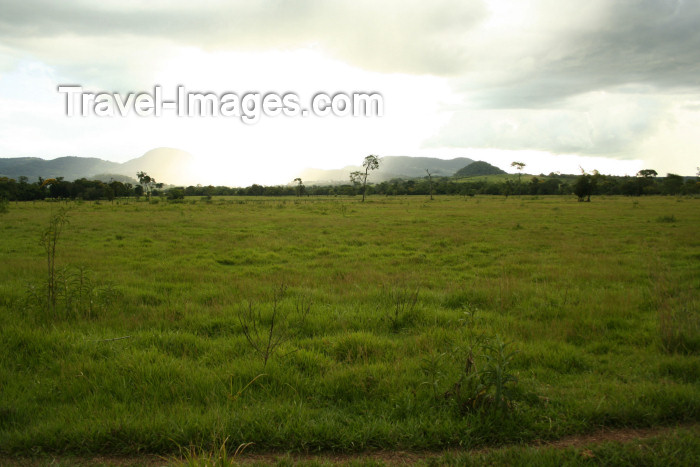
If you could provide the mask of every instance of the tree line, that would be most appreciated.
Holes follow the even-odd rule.
[[[73,181],[67,181],[59,177],[55,179],[40,179],[30,183],[26,176],[15,179],[0,176],[0,198],[12,201],[22,201],[52,199],[113,200],[114,198],[164,196],[174,200],[188,196],[362,196],[364,192],[368,195],[460,195],[464,196],[485,195],[576,195],[583,201],[593,195],[623,195],[632,196],[655,195],[687,195],[700,194],[700,182],[697,177],[684,177],[672,174],[660,178],[653,170],[643,170],[635,176],[615,176],[598,174],[567,175],[553,174],[535,176],[528,180],[524,177],[500,179],[474,177],[467,180],[459,180],[449,177],[440,177],[430,174],[424,178],[410,179],[395,179],[371,184],[362,172],[359,177],[355,175],[350,183],[338,185],[319,185],[305,186],[301,179],[295,179],[294,184],[269,186],[254,184],[247,187],[208,186],[166,187],[149,177],[140,177],[142,183],[134,184],[117,181],[105,182],[83,178]]]

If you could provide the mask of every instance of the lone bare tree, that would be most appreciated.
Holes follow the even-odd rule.
[[[378,156],[374,155],[366,156],[362,164],[364,168],[364,172],[358,171],[351,172],[350,179],[352,183],[362,183],[362,202],[366,201],[365,200],[366,192],[366,185],[370,170],[374,170],[379,168],[379,160]]]
[[[519,185],[521,181],[521,179],[522,171],[526,164],[522,162],[519,162],[515,161],[511,163],[511,167],[516,167],[516,168],[518,171],[518,176],[519,174],[518,181]]]
[[[433,192],[432,175],[428,169],[425,169],[426,172],[428,177],[429,183],[430,199],[433,200]]]

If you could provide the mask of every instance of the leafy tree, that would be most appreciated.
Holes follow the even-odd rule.
[[[105,197],[106,197],[108,201],[113,202],[113,201],[115,197],[115,193],[111,186],[107,185],[103,185],[103,193]]]
[[[581,202],[585,201],[590,202],[590,197],[592,193],[592,178],[590,174],[583,174],[579,177],[578,177],[574,184],[573,189],[574,194],[578,197],[578,201]]]
[[[561,180],[554,178],[547,178],[549,179],[540,182],[537,187],[537,194],[542,195],[554,195],[559,194],[560,190]]]
[[[111,181],[109,184],[113,192],[115,197],[119,197],[128,196],[131,189],[131,184],[118,181]]]
[[[265,191],[264,187],[258,184],[254,184],[247,188],[246,187],[247,194],[246,192],[247,195],[258,196],[264,195]]]
[[[506,180],[503,185],[502,192],[504,194],[506,198],[513,193],[514,189],[512,180]]]
[[[372,155],[367,155],[362,164],[364,168],[364,173],[360,171],[355,171],[350,174],[350,179],[353,184],[362,184],[362,202],[366,201],[365,200],[367,179],[369,175],[369,171],[374,170],[379,168],[379,164],[380,162],[378,156]]]
[[[49,193],[52,198],[70,198],[74,196],[76,182],[71,183],[64,180],[63,177],[58,177],[55,179],[47,179],[42,183],[42,187],[48,187]]]
[[[511,167],[516,167],[516,168],[518,171],[518,176],[519,174],[518,181],[518,182],[520,185],[522,172],[523,168],[527,165],[524,163],[515,161],[511,163]]]
[[[184,199],[185,193],[184,189],[182,188],[172,188],[168,190],[167,194],[167,198],[170,200],[180,200]]]
[[[685,184],[683,188],[683,194],[700,194],[700,180],[687,179]],[[697,176],[700,177],[700,169]]]
[[[581,202],[585,201],[590,203],[590,197],[595,189],[598,180],[600,176],[598,172],[594,170],[593,175],[586,173],[582,170],[582,175],[577,178],[573,186],[573,192],[578,197],[578,201]]]
[[[152,187],[157,184],[156,180],[143,171],[141,171],[136,174],[140,184],[143,188],[143,190],[146,194],[147,199],[150,199],[151,191]]]
[[[537,177],[533,177],[527,185],[528,186],[524,187],[527,194],[536,195],[540,181]]]
[[[304,192],[305,187],[302,182],[301,178],[298,177],[294,179],[294,182],[297,182],[297,186],[295,188],[295,192],[297,197],[301,197]]]
[[[639,171],[636,175],[637,195],[648,194],[652,194],[659,193],[655,186],[654,178],[658,175],[656,171],[652,169],[645,169]]]
[[[644,169],[639,171],[636,175],[638,176],[636,177],[648,178],[655,177],[658,175],[656,171],[652,169]]]
[[[668,173],[663,183],[663,193],[670,195],[676,195],[681,193],[683,188],[684,180],[682,176],[676,174]]]

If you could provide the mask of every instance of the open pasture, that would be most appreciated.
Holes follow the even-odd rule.
[[[355,199],[232,198],[188,199],[181,203],[121,200],[110,203],[12,203],[0,219],[0,455],[25,455],[38,453],[105,454],[174,453],[192,445],[207,450],[253,443],[247,451],[356,452],[378,449],[433,450],[553,439],[606,427],[650,427],[700,420],[700,198],[596,198],[590,203],[578,203],[574,197],[438,197],[433,201],[417,197],[371,197],[364,204]],[[55,274],[49,276],[42,234],[61,207],[67,209],[63,228],[55,243]],[[53,303],[47,296],[47,282],[54,283]]]

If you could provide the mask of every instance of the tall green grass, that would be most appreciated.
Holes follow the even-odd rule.
[[[699,420],[698,317],[700,200],[667,198],[606,198],[578,204],[574,198],[383,198],[370,197],[365,203],[344,199],[263,200],[222,198],[184,203],[74,203],[56,249],[56,267],[87,271],[94,289],[110,287],[110,298],[90,313],[56,314],[29,301],[31,289],[46,286],[45,253],[38,241],[59,203],[19,203],[3,215],[0,272],[0,453],[7,455],[38,453],[104,454],[177,453],[182,446],[215,453],[225,438],[232,455],[237,446],[253,443],[246,452],[277,451],[308,452],[469,447],[544,439],[616,426],[641,427]],[[470,356],[482,370],[488,363],[482,344],[498,337],[508,344],[507,372],[518,381],[500,380],[507,392],[485,391],[493,401],[467,411],[455,392]],[[278,323],[285,336],[265,359],[246,336],[243,311],[252,302],[261,311],[259,324],[269,325],[275,289],[287,286]],[[314,304],[303,320],[295,305],[300,299]],[[673,223],[656,221],[673,214]]]

